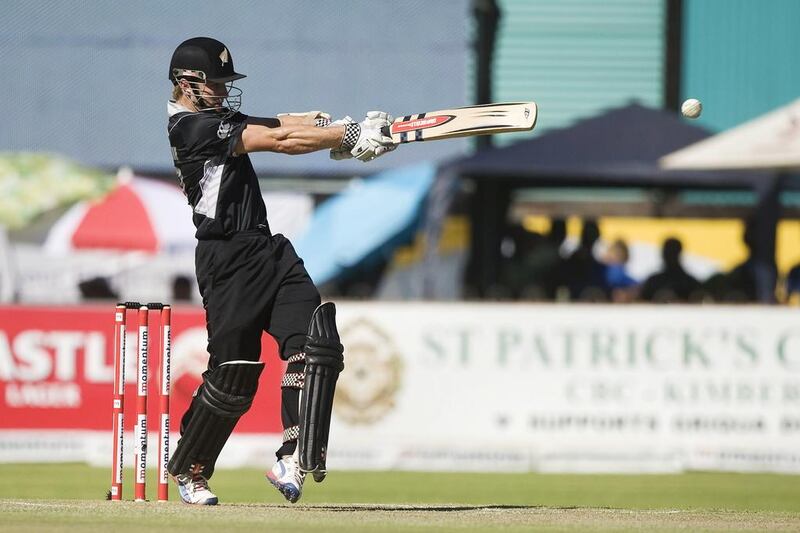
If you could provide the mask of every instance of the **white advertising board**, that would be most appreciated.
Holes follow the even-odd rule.
[[[664,472],[694,469],[800,472],[800,316],[789,308],[731,307],[388,303],[338,304],[338,320],[345,349],[345,370],[340,377],[330,441],[329,467],[507,471]]]

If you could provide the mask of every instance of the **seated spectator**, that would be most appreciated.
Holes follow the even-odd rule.
[[[541,246],[526,259],[531,271],[531,276],[535,283],[541,287],[545,299],[554,300],[558,288],[562,283],[564,259],[561,255],[561,248],[566,238],[566,220],[559,218],[553,218],[550,230]]]
[[[502,295],[502,299],[518,298],[531,278],[531,274],[527,259],[531,254],[535,254],[545,238],[539,233],[527,231],[522,225],[518,224],[506,228],[506,234],[501,245],[501,253],[500,276],[497,282],[486,290],[486,296],[491,299],[496,299],[498,295]]]
[[[748,255],[747,259],[735,267],[726,275],[728,288],[725,300],[736,302],[754,302],[758,301],[766,303],[774,302],[775,296],[774,294],[777,276],[777,268],[774,262],[758,261],[756,251],[758,245],[754,223],[751,219],[746,222],[743,238],[744,243],[748,249]]]
[[[517,295],[520,299],[529,300],[554,300],[557,288],[561,283],[563,259],[560,252],[561,247],[566,237],[566,222],[562,219],[553,219],[548,233],[544,237],[540,237],[535,246],[528,247],[520,259],[520,263],[523,270]]]
[[[727,275],[718,272],[708,277],[702,284],[702,291],[705,301],[714,302],[728,302],[735,301],[732,296],[732,292],[729,287]]]
[[[662,252],[663,266],[661,271],[649,277],[643,284],[640,296],[643,301],[666,303],[671,302],[687,302],[698,294],[700,287],[700,283],[683,269],[681,262],[682,244],[677,238],[669,238],[664,241]]]
[[[174,302],[185,301],[192,301],[192,282],[190,278],[186,276],[180,275],[174,278],[172,288],[172,297]]]
[[[579,246],[565,262],[563,270],[563,282],[568,288],[571,300],[600,301],[608,297],[601,298],[599,293],[606,293],[605,276],[605,266],[594,257],[593,247],[599,238],[599,228],[596,221],[587,219],[583,223],[581,238]]]
[[[605,270],[605,282],[607,287],[611,294],[612,301],[617,302],[632,302],[636,297],[638,282],[629,275],[626,270],[626,265],[629,259],[629,251],[625,242],[620,239],[616,239],[608,248],[604,256]]]
[[[785,283],[785,295],[786,303],[793,305],[800,305],[800,264],[793,267],[788,274]]]
[[[118,295],[113,291],[107,278],[98,276],[80,282],[78,286],[80,292],[83,299],[89,300],[98,299],[118,299]]]

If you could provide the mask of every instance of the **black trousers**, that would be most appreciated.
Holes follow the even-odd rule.
[[[224,362],[238,360],[259,361],[261,353],[261,338],[264,330],[277,341],[280,357],[284,360],[303,351],[312,313],[320,303],[320,294],[290,242],[282,235],[269,235],[268,231],[253,230],[238,233],[229,239],[199,241],[196,250],[195,263],[197,278],[205,309],[208,334],[209,372]],[[284,429],[297,425],[299,417],[299,389],[283,388],[281,416]],[[284,443],[276,453],[278,457],[293,453],[297,441]],[[193,409],[191,405],[181,420],[181,432],[191,421]],[[303,362],[288,364],[287,372],[303,372]]]
[[[264,330],[278,342],[280,356],[284,359],[303,350],[311,316],[314,310],[320,303],[320,295],[291,244],[283,235],[270,235],[259,230],[236,233],[231,239],[199,241],[196,251],[195,265],[199,287],[205,308],[209,339],[210,369],[225,361],[238,360],[258,361],[261,354],[261,337]]]

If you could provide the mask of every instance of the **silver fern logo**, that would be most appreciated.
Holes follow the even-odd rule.
[[[232,125],[227,122],[221,122],[217,132],[217,136],[221,139],[227,138],[230,134],[232,129]]]

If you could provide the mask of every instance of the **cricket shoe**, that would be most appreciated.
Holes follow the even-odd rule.
[[[177,484],[179,493],[183,502],[188,504],[205,505],[216,505],[218,502],[218,498],[209,488],[207,479],[198,473],[190,473],[186,474],[180,474],[173,477]]]
[[[286,455],[276,462],[270,471],[266,472],[266,477],[272,485],[278,489],[289,502],[295,503],[300,499],[305,475],[300,469],[299,465],[295,457],[291,455]]]

